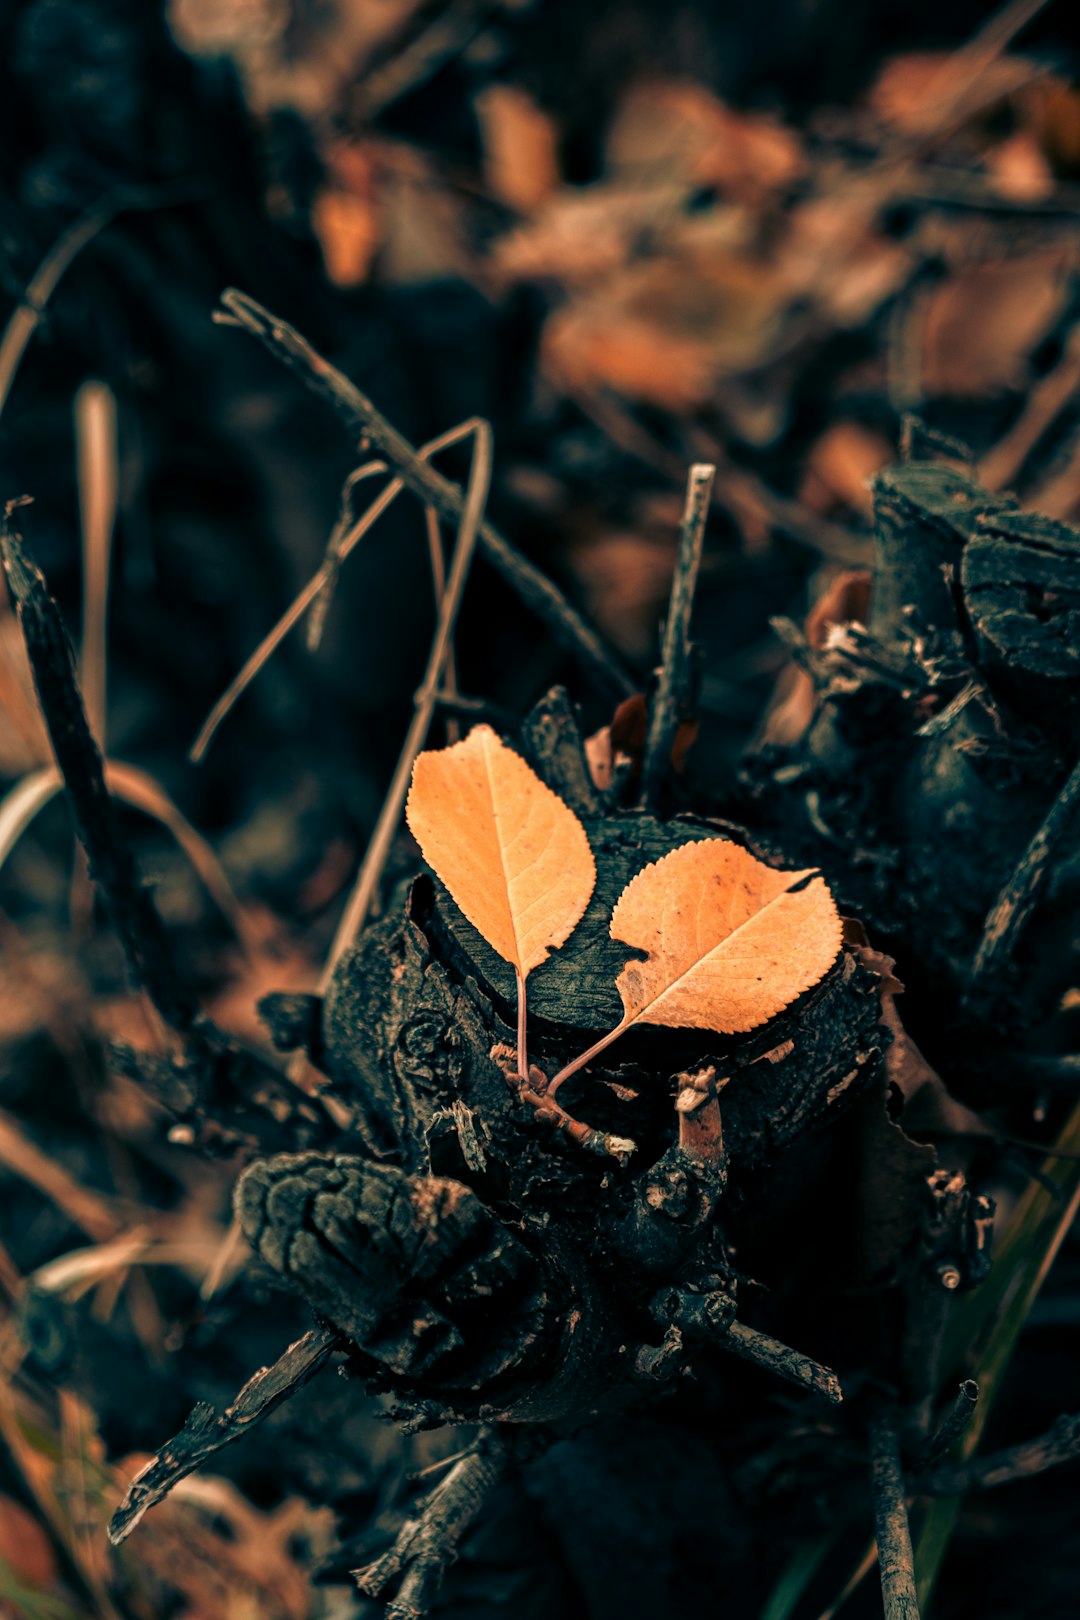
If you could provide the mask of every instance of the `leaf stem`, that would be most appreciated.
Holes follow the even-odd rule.
[[[610,1045],[629,1025],[629,1020],[624,1017],[618,1025],[601,1037],[582,1053],[561,1069],[549,1082],[545,1093],[549,1098],[565,1080],[585,1066]]]
[[[515,963],[515,969],[517,992],[517,1056],[518,1074],[524,1084],[529,1085],[529,1071],[527,1053],[526,1026],[527,1013],[525,976]]]

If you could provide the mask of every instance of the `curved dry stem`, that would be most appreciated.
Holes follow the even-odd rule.
[[[441,448],[468,435],[473,438],[473,456],[455,551],[423,679],[414,699],[414,714],[385,800],[355,884],[336,931],[318,987],[324,994],[337,962],[356,937],[364,923],[402,816],[414,761],[424,745],[437,702],[454,629],[487,500],[493,465],[493,440],[490,424],[476,417],[431,445]]]
[[[211,846],[183,815],[161,787],[146,772],[122,762],[104,762],[105,781],[111,796],[160,823],[175,839],[211,897],[232,928],[246,954],[253,955],[261,943]],[[0,869],[15,846],[43,808],[65,788],[59,767],[51,764],[22,778],[0,802]]]
[[[547,1095],[552,1096],[557,1088],[567,1079],[584,1067],[615,1041],[629,1026],[630,1021],[625,1018],[621,1022],[601,1037],[580,1055],[565,1066],[552,1078],[547,1088]]]
[[[389,470],[386,462],[381,459],[367,462],[350,473],[342,487],[339,514],[326,547],[320,569],[325,575],[321,588],[313,604],[308,624],[307,645],[310,652],[316,651],[321,641],[327,615],[343,560],[360,536],[354,532],[367,517],[352,522],[351,498],[356,487],[367,479]]]
[[[325,561],[252,654],[210,711],[189,751],[189,759],[194,765],[202,762],[218,730],[245,691],[289,633],[324,589],[335,567]],[[404,486],[400,479],[392,479],[349,533],[347,550],[344,544],[337,567],[390,505]]]
[[[209,190],[206,186],[190,182],[172,182],[114,194],[86,212],[63,232],[43,259],[27,286],[22,300],[10,317],[0,340],[0,413],[4,409],[23,356],[52,296],[63,277],[85,247],[120,214],[130,211],[172,206],[195,199]]]
[[[446,578],[445,556],[440,528],[439,514],[433,506],[427,504],[424,509],[426,531],[435,607],[437,613],[445,590]],[[458,686],[454,651],[452,646],[446,660],[442,688],[439,694],[439,702],[442,706],[459,701],[461,695]],[[446,740],[452,744],[460,739],[460,724],[452,715],[445,719]]]
[[[255,650],[208,714],[189,751],[191,763],[201,763],[218,730],[237,702],[285,638],[324,590],[334,574],[363,537],[388,508],[405,486],[401,477],[394,477],[343,539],[334,557],[328,556],[268,634]],[[477,419],[472,419],[429,441],[416,452],[419,459],[426,460],[474,433]]]

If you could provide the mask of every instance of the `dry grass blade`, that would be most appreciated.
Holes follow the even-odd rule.
[[[218,730],[244,693],[288,634],[326,590],[336,573],[358,543],[390,506],[406,485],[401,478],[394,476],[338,544],[332,557],[328,557],[300,592],[276,624],[255,650],[207,715],[189,751],[191,761],[198,764],[204,758]],[[419,459],[425,460],[477,433],[477,421],[470,420],[424,444],[416,453]]]
[[[457,436],[469,431],[475,441],[465,502],[459,525],[458,539],[423,679],[414,699],[414,714],[393,778],[351,894],[336,931],[320,981],[319,990],[324,993],[337,961],[358,935],[367,915],[404,809],[414,763],[427,737],[451,647],[453,633],[475,550],[491,480],[493,457],[491,425],[479,418],[454,431]]]
[[[123,1620],[109,1595],[102,1572],[104,1561],[96,1544],[89,1548],[71,1512],[67,1490],[69,1470],[65,1468],[60,1435],[47,1434],[47,1453],[38,1437],[43,1424],[37,1411],[20,1397],[12,1378],[0,1378],[0,1433],[13,1468],[57,1543],[66,1553],[72,1571],[89,1602],[87,1612],[99,1620]]]
[[[104,773],[107,787],[112,797],[159,822],[175,839],[249,956],[261,949],[261,939],[248,918],[211,846],[191,825],[160,786],[144,771],[120,761],[105,762]],[[0,802],[0,869],[4,865],[16,843],[44,807],[63,790],[63,779],[57,767],[48,766],[21,779]]]
[[[435,606],[437,612],[444,594],[446,583],[446,565],[438,512],[430,505],[425,507],[425,524]],[[455,655],[452,646],[447,658],[439,701],[444,707],[459,702],[461,697],[457,682]],[[445,723],[448,742],[454,743],[460,739],[460,728],[456,719],[448,718]]]
[[[319,573],[325,575],[320,590],[313,603],[308,623],[307,643],[309,651],[316,651],[321,640],[326,618],[343,558],[361,536],[354,532],[365,519],[354,521],[352,517],[352,494],[361,482],[387,472],[388,468],[384,461],[375,460],[358,467],[347,478],[342,490],[339,514],[326,549]]]
[[[76,1299],[105,1280],[126,1272],[133,1266],[169,1266],[196,1277],[205,1266],[209,1241],[203,1234],[188,1238],[157,1239],[145,1227],[123,1232],[114,1239],[88,1247],[71,1250],[37,1269],[29,1278],[36,1289]]]
[[[186,818],[157,782],[147,773],[132,765],[117,761],[106,761],[105,778],[109,791],[116,799],[158,821],[174,838],[220,911],[229,923],[247,955],[252,958],[261,950],[264,941],[232,887],[218,857],[207,841]]]
[[[82,251],[119,215],[130,210],[162,208],[193,200],[209,191],[209,186],[191,182],[169,183],[116,194],[86,212],[61,234],[40,264],[27,286],[22,300],[10,317],[0,342],[0,414],[4,409],[23,356],[57,286]]]
[[[52,1157],[36,1146],[24,1133],[15,1119],[0,1110],[0,1164],[33,1186],[62,1210],[75,1225],[98,1243],[114,1239],[121,1232],[123,1219],[108,1199],[83,1187]]]
[[[46,766],[40,770],[29,774],[13,786],[0,802],[0,868],[4,865],[13,848],[41,811],[61,790],[63,785],[61,774],[55,766]]]
[[[117,464],[115,399],[106,384],[95,380],[84,383],[77,392],[74,406],[78,482],[82,543],[83,602],[80,679],[89,724],[103,749],[106,741],[106,640],[111,551],[116,508]]]

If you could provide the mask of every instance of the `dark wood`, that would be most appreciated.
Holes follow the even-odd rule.
[[[884,1406],[872,1417],[869,1426],[871,1482],[883,1606],[884,1620],[918,1620],[919,1608],[915,1582],[914,1562],[895,1414]]]
[[[108,1535],[113,1546],[123,1542],[150,1508],[162,1500],[178,1482],[204,1464],[221,1449],[241,1439],[277,1407],[308,1382],[323,1366],[342,1342],[336,1329],[317,1326],[291,1345],[272,1366],[261,1368],[242,1388],[228,1408],[220,1414],[203,1402],[192,1411],[180,1433],[167,1442],[131,1481],[123,1501],[110,1520]]]

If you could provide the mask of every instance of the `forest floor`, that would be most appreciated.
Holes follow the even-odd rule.
[[[640,767],[652,694],[691,465],[715,466],[693,613],[693,722],[680,730],[670,809],[758,825],[763,839],[843,886],[740,764],[802,746],[837,626],[865,620],[875,541],[871,479],[896,463],[906,418],[964,442],[977,485],[1067,525],[1080,524],[1080,46],[1060,4],[775,5],[753,15],[692,0],[575,6],[562,1],[13,0],[0,17],[5,95],[0,100],[0,502],[32,498],[12,515],[64,618],[125,838],[163,921],[171,972],[240,1054],[285,1068],[255,1007],[266,994],[319,987],[410,722],[446,585],[439,546],[410,492],[357,537],[370,489],[340,414],[220,308],[229,286],[289,323],[417,447],[481,417],[494,431],[487,517],[599,636],[594,658],[482,543],[463,595],[429,747],[482,720],[509,736],[553,686],[567,687],[595,770]],[[0,628],[0,1614],[35,1620],[340,1620],[379,1613],[347,1575],[395,1529],[414,1473],[461,1450],[453,1429],[402,1435],[358,1380],[320,1378],[172,1493],[119,1550],[104,1533],[131,1477],[201,1400],[222,1411],[248,1378],[311,1328],[309,1307],[257,1265],[233,1217],[232,1192],[258,1132],[192,1130],[174,1094],[137,1084],[138,1057],[163,1048],[161,1011],[133,980],[78,849],[12,600],[2,599]],[[997,1201],[997,1250],[1029,1288],[981,1450],[1014,1446],[1079,1408],[1080,1249],[1075,1238],[1077,952],[1075,836],[1063,854],[1024,1086],[958,1087],[954,1134],[986,1133],[964,1160],[972,1185]],[[823,1450],[854,1480],[850,1433],[801,1406],[784,1412],[786,1453],[767,1470],[766,1422],[728,1471],[731,1497],[687,1504],[683,1575],[695,1592],[715,1550],[718,1606],[749,1620],[880,1614],[865,1556],[871,1526],[816,1463]],[[619,1554],[619,1493],[598,1462],[583,1502],[558,1459],[507,1480],[445,1589],[449,1613],[693,1615]],[[953,1524],[939,1516],[932,1614],[945,1620],[1072,1616],[1080,1567],[1076,1465],[967,1497]],[[918,1042],[951,1083],[954,940],[884,920],[871,945],[911,948],[901,965]],[[841,1343],[872,1287],[864,1280],[815,1295],[815,1222],[807,1217],[796,1306]],[[627,1438],[628,1516],[687,1486],[647,1420]],[[399,812],[366,914],[375,918],[420,859]],[[1008,845],[1012,785],[1004,780],[960,818]],[[926,881],[926,918],[947,914],[963,857],[947,846]],[[1076,731],[1070,709],[1047,745],[1044,785],[1061,786]],[[321,566],[320,602],[291,635],[263,643]],[[432,453],[449,480],[476,477],[475,441]],[[735,1547],[754,1491],[767,1501],[749,1557]],[[856,898],[874,858],[844,829]],[[248,684],[220,714],[213,708],[258,648]],[[713,1440],[733,1416],[718,1405],[703,1426]]]

